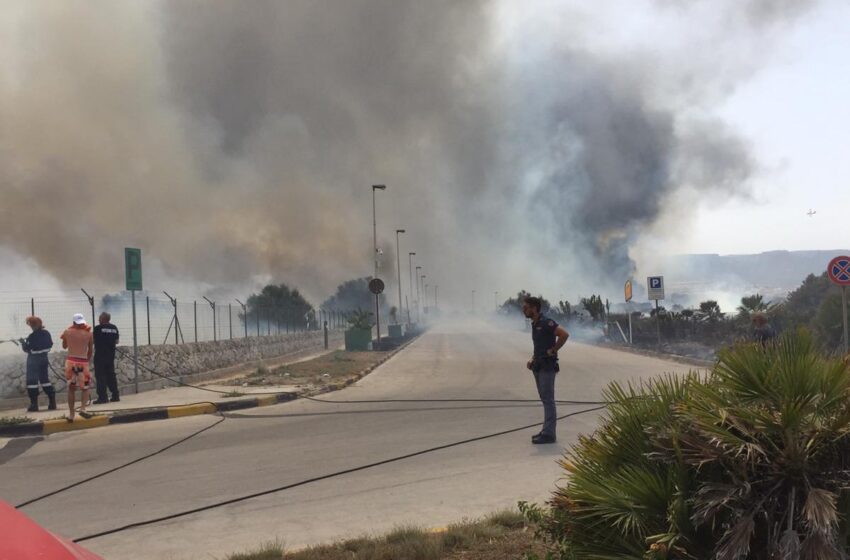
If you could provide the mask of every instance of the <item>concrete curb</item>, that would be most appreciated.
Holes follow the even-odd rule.
[[[88,429],[111,425],[131,423],[154,420],[160,420],[254,408],[273,405],[340,390],[357,382],[383,364],[418,338],[418,334],[399,346],[373,365],[350,377],[343,382],[334,383],[314,390],[298,392],[288,392],[259,395],[255,398],[241,399],[219,402],[203,402],[186,405],[155,407],[139,410],[133,410],[123,413],[96,415],[88,419],[79,417],[73,422],[61,419],[6,425],[0,425],[0,437],[17,437],[52,434],[62,432]]]
[[[614,344],[595,344],[597,347],[650,357],[701,367],[713,367],[716,363],[716,361],[703,360],[698,358],[667,353],[649,349],[634,347],[622,346]]]

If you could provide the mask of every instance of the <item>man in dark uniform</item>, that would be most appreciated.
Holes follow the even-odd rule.
[[[38,404],[39,384],[48,398],[48,410],[56,410],[55,391],[48,374],[48,354],[53,344],[51,335],[43,326],[42,321],[39,317],[31,316],[26,319],[26,323],[32,329],[32,333],[25,339],[19,340],[23,351],[27,353],[26,376],[27,391],[30,401],[30,405],[26,411],[30,412],[38,412]]]
[[[119,333],[117,327],[110,323],[111,317],[110,313],[102,312],[99,317],[99,324],[95,326],[93,332],[95,353],[93,358],[95,371],[97,398],[94,404],[107,404],[107,387],[111,395],[111,402],[119,402],[119,396],[114,365],[116,347],[119,340]]]
[[[556,442],[556,434],[557,414],[555,402],[555,378],[559,369],[557,352],[565,343],[569,336],[568,332],[554,321],[541,314],[541,299],[536,297],[526,297],[523,303],[523,314],[531,320],[533,347],[533,358],[527,362],[527,367],[533,372],[539,396],[544,408],[544,424],[540,433],[532,437],[532,443],[537,444],[546,444]]]

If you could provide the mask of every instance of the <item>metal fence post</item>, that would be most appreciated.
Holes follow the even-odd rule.
[[[193,312],[194,336],[194,340],[196,344],[198,341],[197,314],[197,301],[193,301]]]
[[[146,296],[146,317],[147,331],[148,345],[151,345],[151,336],[150,313],[150,301],[149,296]]]

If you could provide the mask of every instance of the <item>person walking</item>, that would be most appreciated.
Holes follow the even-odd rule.
[[[38,404],[39,385],[48,398],[48,410],[56,410],[55,390],[50,380],[48,372],[49,365],[48,354],[53,345],[52,337],[44,327],[41,319],[35,316],[31,316],[26,319],[26,324],[33,330],[26,339],[20,339],[21,348],[27,353],[26,370],[26,385],[30,403],[27,412],[35,412],[39,411]]]
[[[65,374],[68,385],[68,400],[69,412],[68,421],[73,422],[75,418],[75,401],[77,388],[81,389],[81,400],[80,415],[87,419],[91,416],[86,410],[91,384],[91,375],[89,365],[93,352],[93,338],[91,327],[87,324],[83,314],[78,313],[73,316],[73,324],[61,334],[63,348],[67,349],[67,355],[65,365]]]
[[[541,313],[542,299],[535,297],[526,297],[523,302],[522,310],[525,317],[531,320],[531,324],[533,347],[533,356],[527,363],[527,368],[533,372],[538,394],[544,409],[544,422],[541,432],[532,437],[532,444],[547,444],[557,442],[556,436],[557,414],[555,400],[555,377],[559,370],[558,357],[557,353],[566,342],[569,337],[569,333],[554,321]]]
[[[119,332],[116,326],[111,323],[111,314],[104,312],[99,315],[99,324],[93,328],[94,354],[94,371],[96,384],[97,398],[93,404],[107,404],[107,388],[111,396],[111,403],[120,401],[114,364],[116,348],[119,340]]]

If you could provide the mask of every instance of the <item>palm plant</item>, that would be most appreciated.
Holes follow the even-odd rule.
[[[847,558],[850,473],[850,375],[849,364],[819,354],[808,333],[788,333],[774,346],[740,345],[722,352],[718,364],[709,375],[666,376],[634,386],[609,385],[604,397],[611,402],[605,421],[592,437],[582,436],[561,462],[570,479],[554,493],[548,512],[539,519],[559,558],[632,559],[783,559],[826,560]]]

